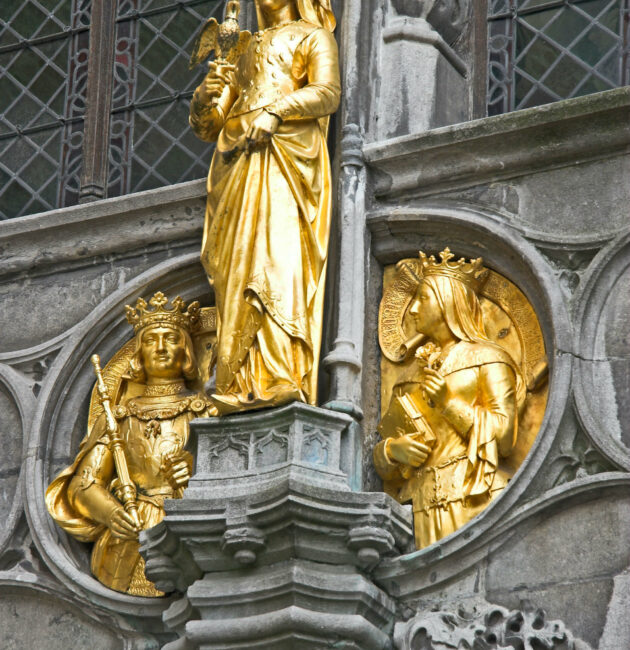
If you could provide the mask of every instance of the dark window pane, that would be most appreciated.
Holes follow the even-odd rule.
[[[77,203],[83,131],[89,33],[87,29],[91,4],[89,0],[26,0],[22,2],[0,2],[0,46],[8,47],[0,55],[0,166],[3,182],[0,188],[0,218],[5,219]],[[78,30],[71,34],[70,27]]]
[[[188,71],[189,54],[199,29],[211,15],[222,16],[223,3],[218,0],[190,0],[181,4],[163,0],[122,0],[119,5],[118,14],[114,101],[109,159],[110,164],[108,190],[110,196],[149,189],[206,176],[212,148],[196,138],[188,125],[188,107],[193,90],[203,77],[203,68]]]
[[[627,0],[570,0],[566,2],[552,2],[548,0],[515,0],[510,15],[500,19],[494,18],[494,3],[489,7],[488,111],[490,115],[613,88],[620,84],[628,83]],[[502,40],[496,36],[498,29],[515,37]]]

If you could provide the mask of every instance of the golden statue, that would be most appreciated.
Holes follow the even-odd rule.
[[[482,267],[482,259],[456,261],[447,247],[440,255],[440,261],[421,253],[419,259],[400,261],[394,272],[394,279],[385,290],[380,312],[379,335],[384,357],[383,374],[385,410],[378,428],[382,439],[374,449],[375,468],[384,481],[385,490],[401,502],[412,501],[416,544],[421,549],[454,532],[482,511],[506,485],[531,444],[541,422],[546,399],[545,372],[547,367],[541,331],[533,310],[522,293],[506,279]]]
[[[340,87],[337,46],[332,33],[336,22],[328,0],[254,0],[260,29],[250,40],[238,39],[248,45],[235,64],[228,62],[235,57],[225,31],[225,45],[221,45],[221,28],[208,24],[200,36],[192,61],[200,60],[217,43],[223,59],[210,62],[208,75],[194,93],[190,109],[190,123],[198,138],[217,144],[208,176],[208,199],[201,259],[216,297],[218,337],[213,363],[216,367],[216,385],[212,397],[219,414],[283,404],[297,399],[315,405],[328,244],[331,220],[332,185],[327,139],[329,116],[336,111],[340,98]],[[230,20],[237,14],[237,2],[230,2]]]
[[[202,327],[203,315],[196,301],[188,306],[178,297],[168,309],[166,297],[158,291],[150,301],[151,307],[141,298],[135,308],[127,306],[127,319],[134,328],[135,338],[120,350],[101,374],[98,357],[93,357],[98,379],[93,393],[87,434],[72,465],[60,473],[49,486],[46,495],[47,508],[54,520],[66,531],[81,541],[94,543],[91,561],[92,572],[99,581],[115,590],[135,595],[156,597],[163,595],[145,576],[143,560],[139,554],[138,532],[158,524],[164,518],[164,499],[180,498],[192,471],[192,456],[185,448],[189,435],[189,423],[193,418],[207,416],[210,404],[203,394],[190,389],[186,383],[199,379],[195,352],[191,334]]]

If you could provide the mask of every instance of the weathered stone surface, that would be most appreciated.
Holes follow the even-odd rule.
[[[23,440],[23,425],[19,410],[14,398],[0,382],[0,447],[3,451],[0,455],[0,521],[6,522],[13,507],[21,463]]]
[[[20,650],[42,648],[49,650],[66,650],[70,648],[89,648],[93,650],[122,650],[125,646],[124,641],[120,639],[103,625],[87,617],[75,608],[57,600],[35,594],[29,595],[22,590],[16,593],[7,593],[4,589],[0,599],[0,625],[1,645],[4,650]]]
[[[201,232],[205,207],[205,182],[201,180],[51,211],[3,222],[0,232],[0,274],[5,275],[52,265],[144,248],[149,243],[153,244],[198,238]],[[54,275],[56,271],[50,268],[50,273]]]
[[[231,497],[237,491],[250,490],[252,482],[263,484],[267,472],[281,468],[301,469],[306,476],[312,471],[313,479],[330,487],[336,483],[343,489],[361,489],[358,432],[352,419],[345,414],[319,409],[298,402],[287,407],[228,417],[197,420],[191,425],[192,447],[196,457],[195,473],[188,489],[189,498],[195,498],[198,493],[211,494],[215,497]]]
[[[411,540],[410,511],[382,493],[356,492],[360,455],[354,422],[347,415],[296,403],[283,408],[224,418],[194,421],[191,426],[196,459],[196,471],[183,498],[165,503],[167,515],[162,523],[143,534],[143,550],[147,559],[147,573],[162,589],[171,590],[178,582],[179,575],[183,570],[194,580],[198,571],[206,573],[238,568],[248,564],[269,565],[293,558],[338,565],[372,567],[381,557],[407,550]]]
[[[252,648],[266,648],[270,650],[318,650],[324,647],[336,647],[360,650],[385,650],[389,648],[394,602],[362,575],[348,567],[334,567],[301,561],[288,561],[272,567],[244,572],[240,574],[222,573],[207,576],[190,587],[186,596],[192,607],[199,612],[199,619],[185,623],[185,638],[196,648],[212,648],[216,650],[248,650]]]
[[[599,642],[599,650],[615,650],[618,648],[622,648],[630,647],[630,617],[628,617],[628,611],[630,611],[630,569],[627,569],[615,577],[613,593],[609,602],[608,607],[605,626]]]
[[[411,196],[421,197],[476,186],[483,182],[530,175],[542,170],[549,170],[559,166],[571,166],[580,161],[601,159],[603,150],[613,162],[616,156],[625,152],[630,140],[630,91],[627,87],[593,95],[564,101],[453,126],[449,126],[364,146],[364,154],[370,167],[375,173],[375,195],[383,200]],[[622,172],[617,161],[615,175]],[[626,185],[618,190],[627,191]]]
[[[394,18],[387,24],[383,35],[384,41],[381,52],[383,75],[381,81],[382,86],[379,100],[377,134],[379,140],[406,135],[415,131],[422,131],[464,121],[468,116],[468,89],[465,77],[465,65],[423,18]],[[402,60],[415,61],[413,66],[400,66]]]

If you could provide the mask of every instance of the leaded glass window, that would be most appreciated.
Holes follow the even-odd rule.
[[[630,0],[489,0],[488,43],[489,47],[488,86],[488,114],[493,115],[610,89],[630,83],[629,39],[630,35]]]
[[[113,100],[111,114],[108,195],[112,196],[144,190],[202,177],[206,174],[209,160],[207,145],[196,138],[188,125],[189,101],[202,76],[204,70],[188,71],[188,61],[194,40],[201,24],[211,16],[221,17],[223,3],[216,0],[196,0],[174,3],[170,0],[120,0],[117,18]]]
[[[87,76],[90,0],[21,0],[17,2],[0,2],[0,219],[38,212],[76,203],[78,196]]]
[[[90,27],[94,22],[90,0],[0,0],[0,220],[76,204],[80,200],[119,195],[204,177],[210,158],[209,145],[198,140],[188,126],[188,105],[194,89],[204,76],[203,67],[189,72],[187,62],[194,39],[202,23],[211,16],[222,16],[224,0],[118,0],[116,10],[100,12],[100,29],[94,32],[111,44],[115,57],[107,75],[100,75],[103,59],[97,47],[90,50]],[[97,174],[81,183],[83,162],[90,158],[90,170],[97,169],[95,150],[107,152],[108,168],[100,164],[101,182]],[[95,86],[114,75],[111,102],[107,93],[88,94],[88,72]],[[90,123],[109,123],[109,130],[90,129],[97,134],[95,143],[84,137]],[[86,111],[86,103],[92,101],[92,108]]]

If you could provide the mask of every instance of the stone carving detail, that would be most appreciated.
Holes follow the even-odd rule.
[[[590,646],[584,642],[574,637],[561,620],[548,620],[545,610],[535,608],[529,601],[522,601],[519,608],[511,611],[503,607],[490,605],[468,611],[461,606],[456,613],[444,610],[418,615],[406,622],[397,624],[394,632],[396,648],[400,650],[437,650],[457,648],[459,650],[497,650],[501,648],[515,648],[521,650],[589,650]]]
[[[329,457],[329,448],[330,442],[328,436],[317,429],[304,435],[303,448],[302,455],[303,459],[316,465],[328,465]]]
[[[32,388],[33,394],[37,397],[40,391],[42,383],[44,380],[58,353],[58,349],[48,353],[43,356],[25,361],[12,364],[15,368],[26,376],[32,383]]]
[[[570,450],[564,450],[552,461],[552,465],[560,466],[560,470],[554,481],[554,487],[581,478],[604,472],[617,470],[614,466],[604,458],[598,450],[594,448],[583,431],[578,429]]]
[[[469,0],[391,0],[392,6],[399,15],[425,19],[451,46],[459,38],[465,26],[469,14],[470,4]]]
[[[540,246],[538,247],[551,264],[558,274],[560,285],[565,293],[570,296],[575,293],[581,281],[584,272],[600,249],[599,247],[582,249],[568,250],[561,248],[551,248]]]
[[[249,469],[249,460],[248,441],[241,440],[236,436],[229,436],[218,442],[209,448],[208,453],[210,461],[210,467],[211,471],[219,471],[219,468],[232,467],[236,469]]]
[[[287,462],[288,452],[288,431],[272,429],[271,431],[230,435],[216,442],[209,448],[208,453],[210,460],[210,470],[216,472],[229,472],[233,470],[252,470],[256,468],[265,467]]]
[[[257,440],[254,445],[255,457],[255,463],[257,467],[273,465],[286,462],[288,453],[288,432],[284,432],[271,430],[267,435]]]

